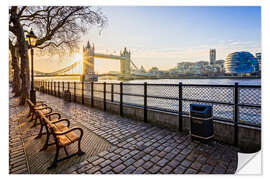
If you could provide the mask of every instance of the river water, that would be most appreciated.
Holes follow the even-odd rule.
[[[156,79],[154,80],[150,79],[147,79],[143,80],[135,80],[127,81],[127,83],[141,83],[148,82],[146,83],[167,84],[177,84],[180,82],[182,82],[184,84],[202,84],[221,85],[232,85],[237,82],[240,85],[261,85],[261,79]],[[119,82],[121,81],[111,80],[102,80],[98,82]]]

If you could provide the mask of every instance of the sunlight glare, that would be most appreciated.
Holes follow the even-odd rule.
[[[74,63],[79,62],[79,64],[76,69],[77,69],[79,74],[82,74],[83,72],[83,58],[81,53],[77,53],[74,55],[73,62]]]

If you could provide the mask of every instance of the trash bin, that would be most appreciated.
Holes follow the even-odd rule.
[[[190,118],[191,128],[190,133],[193,140],[198,140],[202,142],[208,143],[209,142],[213,139],[214,135],[213,126],[213,119],[212,106],[199,104],[190,104]]]
[[[40,91],[44,93],[44,86],[40,86],[39,88],[39,92]]]
[[[69,90],[65,90],[64,93],[64,101],[69,101],[70,103],[71,99],[71,92]]]

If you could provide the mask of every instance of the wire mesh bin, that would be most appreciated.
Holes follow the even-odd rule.
[[[64,101],[71,102],[71,92],[69,90],[65,90],[64,93]]]
[[[214,135],[213,126],[213,115],[212,106],[208,105],[198,104],[190,104],[190,118],[191,128],[190,133],[193,140],[198,140],[205,143],[209,142],[213,139]]]

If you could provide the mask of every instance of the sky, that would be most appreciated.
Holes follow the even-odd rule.
[[[117,54],[126,47],[131,51],[131,60],[140,68],[142,64],[147,70],[155,66],[162,70],[167,70],[175,67],[177,63],[185,61],[193,62],[203,60],[209,61],[209,48],[215,48],[217,52],[217,59],[225,59],[228,53],[239,51],[248,51],[255,53],[261,51],[261,7],[228,7],[223,7],[207,6],[203,7],[165,6],[161,7],[157,6],[100,6],[101,10],[108,19],[108,25],[101,31],[95,27],[91,27],[86,35],[84,35],[82,42],[85,45],[88,39],[92,45],[94,42],[96,52],[112,54]],[[95,68],[97,72],[119,71],[119,61],[111,60],[96,59]],[[39,62],[43,64],[45,60]]]

